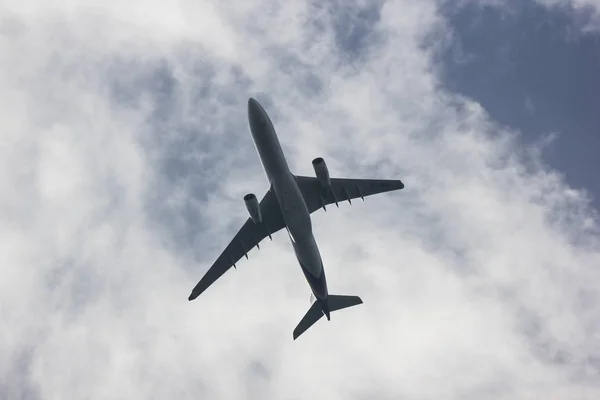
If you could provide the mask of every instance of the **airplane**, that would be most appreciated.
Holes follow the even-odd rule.
[[[248,252],[255,247],[260,248],[259,243],[268,236],[272,241],[272,234],[286,227],[286,229],[302,271],[312,291],[311,300],[313,304],[292,333],[294,341],[324,315],[329,321],[331,312],[363,303],[359,296],[335,295],[329,294],[323,265],[319,250],[313,234],[310,214],[333,203],[338,207],[340,201],[347,201],[351,204],[351,200],[385,192],[403,189],[405,185],[399,180],[331,178],[326,164],[322,156],[312,160],[315,177],[295,175],[290,171],[272,122],[264,108],[254,98],[250,97],[247,106],[248,121],[251,135],[266,175],[270,184],[270,188],[259,203],[255,195],[251,193],[243,197],[249,217],[240,230],[194,288],[188,299],[190,301],[195,299],[243,257],[248,258]]]

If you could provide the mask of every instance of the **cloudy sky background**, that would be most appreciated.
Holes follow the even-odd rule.
[[[337,399],[597,399],[600,395],[600,346],[598,184],[591,169],[598,165],[598,90],[599,45],[597,1],[507,1],[343,1],[157,2],[25,2],[0,2],[1,223],[0,338],[0,399],[320,398]],[[310,159],[323,155],[333,176],[402,178],[405,190],[314,214],[313,223],[332,293],[361,295],[366,304],[334,314],[330,323],[319,322],[296,342],[291,332],[310,305],[308,289],[285,234],[278,233],[194,302],[186,302],[189,292],[247,217],[241,197],[251,191],[261,198],[268,186],[247,129],[246,100],[254,95],[270,113],[294,173],[312,175]]]

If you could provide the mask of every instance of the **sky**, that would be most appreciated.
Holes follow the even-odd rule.
[[[496,7],[484,7],[474,4],[458,8],[450,5],[443,9],[455,34],[452,43],[440,56],[442,80],[448,89],[465,95],[479,102],[495,121],[520,131],[524,144],[546,139],[549,143],[543,158],[549,165],[565,174],[566,181],[574,188],[586,190],[595,208],[600,209],[600,183],[596,177],[596,171],[600,170],[600,159],[597,155],[600,145],[600,117],[597,112],[597,106],[600,102],[600,76],[597,72],[600,65],[600,34],[582,31],[580,27],[589,25],[596,13],[590,8],[555,7],[549,8],[531,1],[512,1],[510,12]]]
[[[592,173],[599,121],[594,107],[599,79],[585,64],[597,59],[599,20],[596,1],[359,1],[142,2],[21,0],[0,3],[0,222],[2,278],[0,282],[0,399],[200,399],[510,399],[597,399],[600,395],[600,239],[597,184]],[[257,98],[271,116],[293,173],[312,176],[311,159],[323,156],[332,176],[403,179],[405,189],[313,214],[313,229],[323,257],[330,293],[360,295],[365,304],[335,313],[293,342],[291,332],[310,306],[310,293],[285,234],[280,231],[193,302],[186,301],[191,290],[248,216],[241,198],[251,191],[260,198],[269,187],[247,129],[246,103],[249,96]]]

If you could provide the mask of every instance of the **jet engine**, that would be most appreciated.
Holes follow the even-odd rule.
[[[325,188],[331,186],[331,183],[329,174],[328,169],[324,160],[322,157],[316,157],[312,162],[313,167],[317,178],[321,185]]]
[[[249,214],[251,219],[255,223],[261,223],[262,221],[261,209],[256,197],[253,193],[251,193],[244,196],[244,201]]]

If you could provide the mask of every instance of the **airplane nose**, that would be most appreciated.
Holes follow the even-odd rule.
[[[255,116],[260,114],[260,106],[259,104],[254,98],[250,97],[248,101],[248,112],[249,116]]]
[[[250,121],[254,121],[263,126],[265,125],[266,121],[265,114],[263,110],[261,105],[254,98],[250,97],[248,101],[248,114]]]

